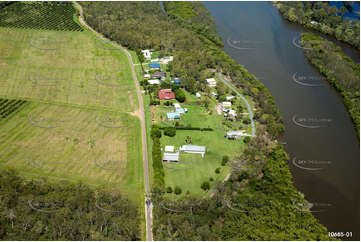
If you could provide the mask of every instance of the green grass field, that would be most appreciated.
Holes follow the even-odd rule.
[[[100,189],[109,188],[121,191],[132,199],[143,202],[143,167],[141,149],[140,121],[130,113],[138,109],[138,101],[134,81],[131,76],[130,65],[125,54],[99,39],[87,31],[57,31],[56,19],[47,25],[37,25],[35,21],[20,26],[22,22],[19,9],[14,9],[15,4],[9,6],[8,15],[19,14],[0,23],[0,34],[0,98],[29,101],[20,112],[15,112],[0,121],[0,168],[14,168],[29,179],[39,179],[45,177],[51,182],[67,181],[74,182],[81,181]],[[63,26],[74,26],[66,21],[73,21],[75,11],[65,11],[68,15],[62,23]],[[39,4],[24,4],[22,6],[25,13]],[[61,6],[53,5],[44,7],[61,9]],[[40,20],[46,16],[38,16]]]
[[[19,98],[26,100],[83,106],[123,112],[130,112],[137,108],[137,101],[134,82],[131,77],[129,64],[124,53],[118,50],[107,49],[107,44],[87,33],[66,31],[44,31],[0,28],[0,81],[1,85],[0,97]]]
[[[213,128],[215,131],[201,131],[177,130],[176,136],[170,137],[163,135],[161,139],[162,149],[166,145],[171,145],[177,148],[186,144],[186,137],[190,135],[193,145],[199,145],[206,146],[206,153],[203,159],[199,154],[180,153],[180,162],[176,163],[163,163],[164,167],[166,187],[170,186],[174,189],[175,185],[181,187],[183,194],[188,191],[192,194],[204,195],[204,191],[200,187],[202,182],[209,181],[212,186],[215,182],[224,180],[230,171],[230,167],[221,165],[223,155],[227,155],[231,158],[241,153],[243,148],[243,140],[229,140],[224,137],[226,133],[226,129],[222,123],[224,119],[223,115],[218,115],[214,108],[215,103],[213,101],[209,107],[212,113],[208,112],[205,107],[198,105],[199,99],[193,95],[186,93],[187,102],[180,105],[188,109],[188,113],[184,114],[178,122],[182,125],[186,126],[190,124],[192,127]],[[165,117],[165,112],[174,109],[170,106],[166,107],[162,105],[153,109],[154,118],[156,123],[165,126],[173,126],[175,121],[169,121],[165,120],[161,121],[160,116]],[[218,174],[215,173],[215,169],[221,167],[221,172]],[[210,182],[211,176],[215,181]]]

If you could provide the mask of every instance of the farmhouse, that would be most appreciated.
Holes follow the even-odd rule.
[[[149,68],[152,70],[159,70],[161,68],[160,63],[149,63]]]
[[[188,145],[184,145],[180,147],[180,149],[182,152],[191,153],[201,154],[201,155],[203,158],[206,151],[206,147],[204,146]]]
[[[179,152],[175,153],[164,153],[163,155],[163,159],[161,160],[168,162],[178,162],[179,160]]]
[[[230,102],[222,102],[223,109],[224,108],[231,107],[232,103]]]
[[[176,112],[168,112],[167,115],[167,119],[169,120],[173,120],[180,119],[180,113]]]
[[[207,83],[209,87],[215,87],[216,85],[216,80],[213,78],[208,78],[210,79],[206,79]]]
[[[226,135],[227,138],[230,139],[236,139],[242,137],[240,136],[245,136],[245,132],[242,130],[238,130],[236,131],[228,131]]]
[[[175,99],[175,95],[172,91],[171,89],[162,89],[164,90],[160,90],[158,93],[158,96],[160,100],[166,100]]]
[[[151,85],[159,85],[160,83],[161,82],[157,79],[152,79],[147,81],[149,82],[148,83]]]
[[[164,72],[156,72],[152,74],[151,77],[152,78],[165,78],[166,77],[166,73]]]
[[[151,59],[151,54],[150,50],[143,50],[141,51],[145,59]]]

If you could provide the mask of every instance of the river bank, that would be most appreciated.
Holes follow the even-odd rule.
[[[238,62],[243,65],[261,81],[266,85],[275,99],[283,117],[286,131],[281,141],[286,143],[285,147],[290,156],[289,166],[292,172],[294,184],[298,190],[305,194],[305,198],[310,202],[318,205],[313,214],[320,222],[328,227],[329,231],[353,231],[353,239],[357,239],[359,235],[359,148],[358,139],[346,109],[337,93],[318,72],[315,68],[310,65],[304,55],[299,39],[305,29],[282,19],[277,10],[271,3],[226,2],[218,3],[204,2],[215,21],[217,29],[220,34],[225,45],[223,50]],[[343,44],[342,48],[346,54],[350,54],[352,59],[360,61],[356,52]],[[300,80],[316,86],[303,86],[295,81]],[[307,128],[307,126],[317,126],[317,128]],[[299,120],[304,127],[300,126]]]

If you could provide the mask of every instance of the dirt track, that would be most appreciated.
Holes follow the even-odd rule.
[[[82,25],[92,32],[98,37],[111,44],[117,48],[121,50],[126,54],[129,61],[133,79],[134,79],[136,87],[139,105],[139,110],[135,111],[141,122],[142,138],[142,147],[143,159],[144,171],[145,191],[146,197],[150,197],[149,171],[149,166],[147,148],[146,130],[144,112],[144,108],[142,94],[138,80],[136,74],[133,61],[131,56],[129,52],[124,48],[116,43],[109,40],[86,24],[83,18],[83,10],[80,4],[73,2],[75,7],[79,10],[79,20]],[[148,207],[147,203],[145,206],[146,214],[146,240],[150,241],[153,240],[152,231],[152,203]]]

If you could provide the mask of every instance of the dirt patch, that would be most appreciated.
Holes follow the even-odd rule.
[[[140,110],[139,109],[132,112],[129,112],[129,114],[140,119],[141,119]]]
[[[218,115],[222,115],[222,105],[221,104],[217,104],[216,106],[215,104],[215,109]]]

